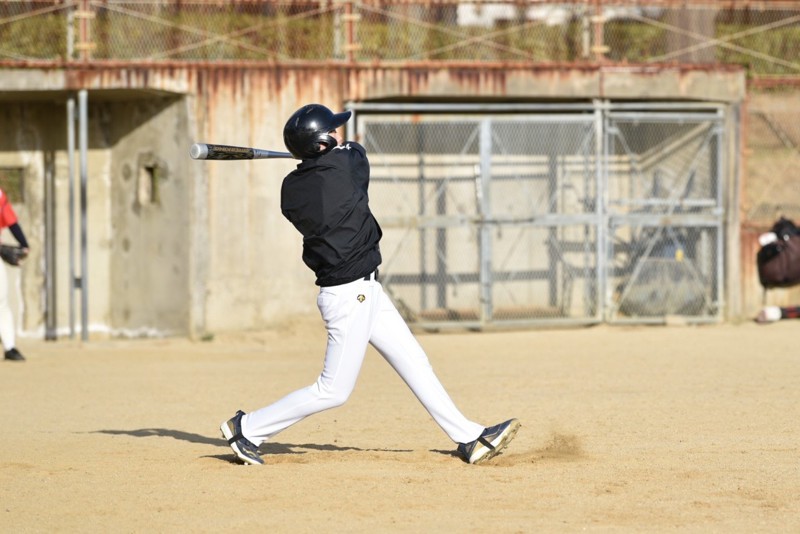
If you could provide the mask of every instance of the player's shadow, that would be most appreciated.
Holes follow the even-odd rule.
[[[450,449],[446,450],[438,449],[431,449],[430,452],[432,453],[450,457],[461,458],[461,456],[456,449]]]
[[[171,429],[159,428],[143,428],[145,429],[122,430],[98,430],[90,433],[114,435],[126,435],[136,437],[167,437],[192,443],[211,445],[224,448],[229,451],[228,446],[221,437],[212,438],[198,434]],[[268,442],[261,445],[259,449],[260,453],[273,455],[304,454],[310,451],[322,451],[326,452],[341,451],[376,452],[390,452],[394,453],[413,452],[409,450],[369,449],[354,447],[345,447],[329,444],[316,444],[312,443],[300,444],[295,444],[272,442]],[[204,456],[227,461],[231,461],[231,454],[211,455]]]
[[[212,438],[192,433],[177,430],[161,428],[143,428],[145,429],[123,430],[98,430],[90,433],[95,433],[113,435],[126,435],[136,437],[170,437],[177,440],[186,441],[192,443],[204,444],[220,446],[226,444],[219,438]]]

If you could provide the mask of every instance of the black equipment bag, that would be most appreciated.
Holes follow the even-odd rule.
[[[766,289],[781,287],[789,287],[800,284],[800,229],[790,220],[781,217],[773,226],[771,231],[776,234],[777,240],[762,247],[757,254],[757,263],[760,283]]]

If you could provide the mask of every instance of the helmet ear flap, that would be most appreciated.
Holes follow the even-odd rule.
[[[337,146],[338,142],[331,136],[326,133],[324,134],[320,134],[316,140],[317,149],[319,150],[319,155],[323,155],[329,152]]]

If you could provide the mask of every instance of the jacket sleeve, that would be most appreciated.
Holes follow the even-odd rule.
[[[18,242],[21,247],[26,249],[30,248],[21,226],[16,222],[9,226],[9,230]]]

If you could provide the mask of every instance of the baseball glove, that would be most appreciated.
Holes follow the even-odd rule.
[[[19,266],[22,260],[26,258],[28,254],[27,250],[21,247],[4,244],[0,244],[0,258],[6,263],[13,266]]]

